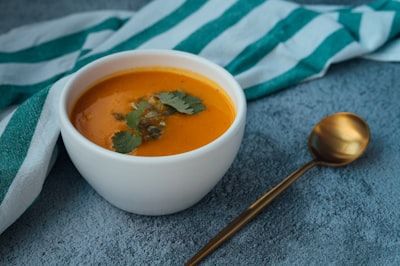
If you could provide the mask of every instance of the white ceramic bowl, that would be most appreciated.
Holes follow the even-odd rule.
[[[242,139],[245,126],[246,110],[246,100],[242,89],[233,77],[221,67],[207,60],[192,54],[170,50],[137,50],[113,54],[102,58],[91,63],[79,70],[67,83],[61,95],[59,109],[59,121],[63,140],[67,151],[72,161],[80,173],[99,194],[112,204],[124,210],[138,214],[151,215],[160,215],[174,213],[189,207],[196,203],[206,195],[218,182],[224,175],[232,163],[238,151]],[[176,155],[153,157],[132,156],[118,153],[103,148],[89,141],[76,130],[69,119],[69,115],[74,104],[83,91],[98,80],[115,72],[145,66],[163,66],[187,69],[203,75],[218,83],[230,96],[236,110],[236,116],[230,128],[216,140],[202,147],[192,151]]]

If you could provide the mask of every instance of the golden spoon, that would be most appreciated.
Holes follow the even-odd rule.
[[[341,112],[326,117],[319,122],[313,129],[308,139],[308,147],[314,159],[296,170],[252,204],[213,238],[194,256],[188,261],[186,265],[195,265],[216,249],[226,240],[241,228],[260,212],[273,200],[307,171],[315,165],[334,166],[334,167],[347,165],[361,156],[366,149],[369,142],[370,136],[369,128],[365,120],[355,114],[346,112]]]

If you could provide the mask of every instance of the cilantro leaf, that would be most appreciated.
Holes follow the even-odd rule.
[[[128,153],[132,151],[136,148],[141,145],[143,139],[139,136],[135,135],[128,131],[120,131],[116,133],[115,133],[112,138],[113,143],[113,147],[117,152],[122,153]]]
[[[190,105],[193,110],[193,114],[196,114],[201,112],[206,109],[205,108],[205,107],[202,103],[201,99],[193,96],[191,95],[186,95],[185,98],[186,103]]]
[[[148,104],[146,101],[142,100],[137,107],[138,108],[128,113],[126,116],[127,125],[131,128],[136,130],[139,131],[139,124],[142,114],[148,105]]]
[[[176,90],[177,91],[169,92],[162,92],[155,95],[159,98],[159,100],[165,105],[167,105],[177,110],[178,112],[186,114],[195,114],[200,112],[204,110],[205,106],[201,103],[201,99],[198,98],[194,96],[189,95],[182,91]]]

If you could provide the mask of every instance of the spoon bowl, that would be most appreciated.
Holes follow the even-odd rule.
[[[365,120],[356,114],[345,112],[341,113],[337,113],[324,118],[314,127],[308,139],[308,147],[315,160],[321,165],[332,166],[343,166],[349,164],[361,156],[364,151],[365,151],[370,139],[370,132],[367,124]]]
[[[359,158],[365,151],[368,145],[370,138],[370,131],[366,121],[359,116],[355,114],[347,112],[341,112],[323,118],[313,129],[310,134],[308,140],[308,148],[314,159],[300,167],[253,203],[213,238],[194,256],[188,261],[186,265],[195,265],[216,249],[226,240],[230,237],[246,224],[259,213],[272,201],[285,190],[301,176],[315,165],[333,166],[335,167],[347,165]]]

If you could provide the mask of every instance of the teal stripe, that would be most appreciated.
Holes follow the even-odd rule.
[[[76,70],[89,63],[99,58],[109,54],[134,49],[153,38],[154,37],[159,35],[164,32],[169,30],[174,27],[186,18],[197,11],[201,6],[208,2],[205,0],[198,0],[196,1],[186,1],[179,7],[165,17],[159,20],[154,24],[138,33],[109,50],[83,59],[78,61],[74,69]]]
[[[345,29],[339,29],[326,38],[323,43],[316,48],[314,52],[307,57],[299,61],[297,65],[285,73],[266,82],[249,87],[244,90],[247,99],[252,100],[265,95],[296,84],[315,74],[320,73],[324,68],[332,57],[355,40],[353,38]]]
[[[377,11],[391,11],[395,12],[390,32],[388,37],[388,41],[396,37],[400,34],[400,2],[389,1],[385,0],[380,0],[382,1],[376,1],[369,4],[370,7]]]
[[[12,85],[0,84],[0,110],[8,106],[15,104],[19,104],[33,95],[44,88],[51,85],[67,73],[62,73],[54,76],[42,82],[34,84],[24,86]]]
[[[87,29],[52,40],[39,45],[18,51],[12,52],[0,52],[0,63],[4,62],[7,63],[32,63],[44,61],[52,59],[81,49],[88,35],[92,33],[107,30],[117,30],[128,20],[124,19],[114,18],[109,18],[102,22]]]
[[[236,57],[228,64],[224,67],[234,75],[236,75],[249,69],[255,65],[260,60],[273,49],[282,42],[287,41],[303,27],[317,16],[320,14],[316,12],[302,8],[298,8],[289,14],[286,19],[281,21],[265,35],[258,40],[248,46]]]
[[[233,5],[228,9],[219,17],[201,27],[189,36],[175,47],[174,49],[188,52],[196,54],[200,52],[207,44],[219,35],[228,28],[240,20],[256,7],[265,2],[264,0],[254,0],[250,1],[246,0],[241,0]]]
[[[50,88],[50,86],[36,94],[18,108],[7,125],[3,133],[0,138],[0,204],[4,199],[9,188],[20,168],[27,154],[30,144],[33,135],[45,101]]]
[[[90,50],[92,49],[85,49],[81,50],[81,51],[78,57],[79,58],[83,57],[84,55],[92,51]]]
[[[351,34],[355,40],[359,41],[360,26],[361,24],[362,14],[360,13],[344,12],[340,12],[339,15],[338,22],[342,25],[348,30],[349,34]]]
[[[389,2],[387,6],[388,9],[391,10],[395,11],[391,29],[388,39],[390,40],[394,38],[399,37],[398,35],[400,34],[400,3],[398,2]]]
[[[377,11],[394,11],[399,10],[400,3],[398,2],[387,0],[377,0],[379,1],[374,1],[370,3],[369,3],[366,5]]]
[[[389,35],[388,40],[399,37],[400,31],[400,10],[397,12],[396,12],[393,20],[391,30]]]

